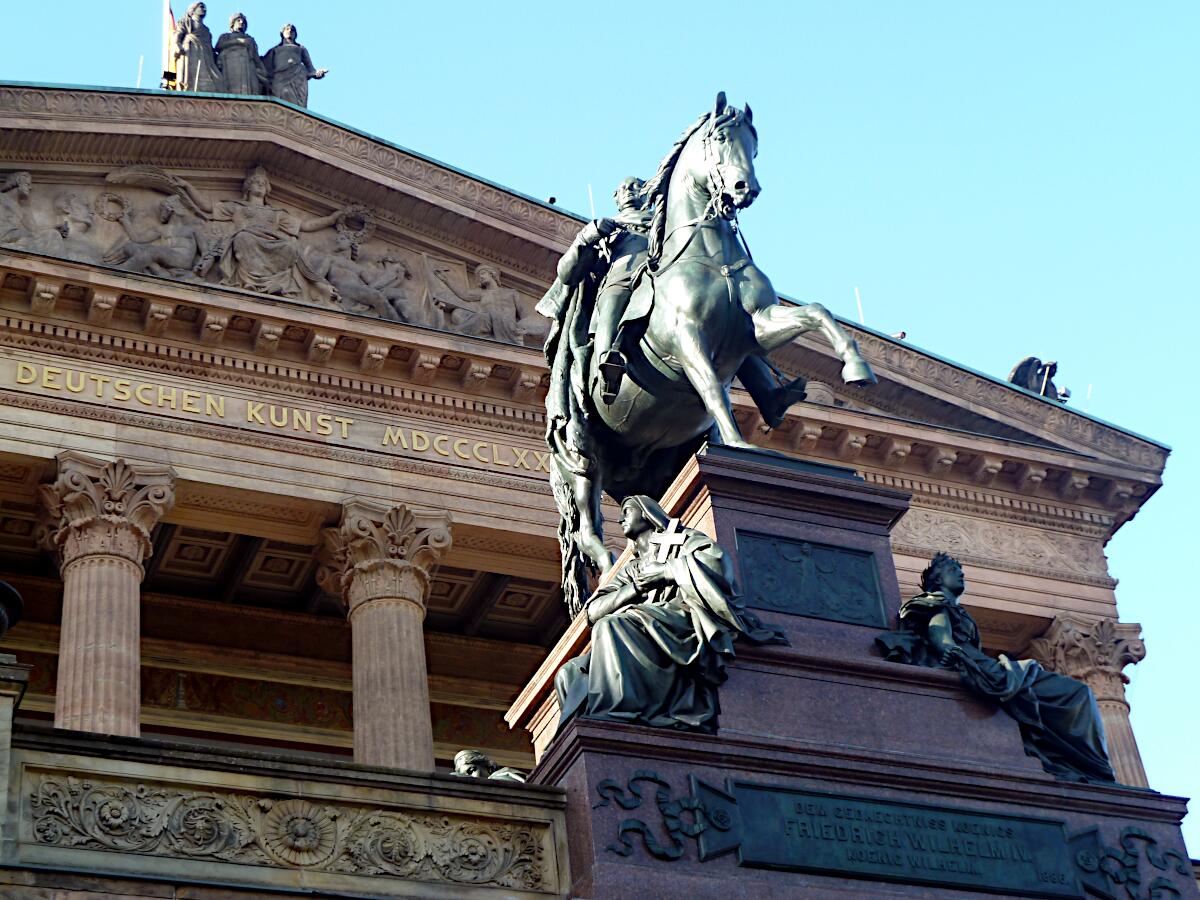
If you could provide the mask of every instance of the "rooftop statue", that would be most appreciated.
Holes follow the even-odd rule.
[[[1039,358],[1030,356],[1023,359],[1013,368],[1008,377],[1009,382],[1044,397],[1064,403],[1070,395],[1070,391],[1066,389],[1060,391],[1052,380],[1057,372],[1057,363],[1053,361],[1042,362]]]
[[[224,90],[224,83],[216,63],[211,32],[204,23],[207,10],[204,2],[197,2],[188,7],[186,14],[177,24],[174,39],[174,50],[177,63],[177,85],[181,90],[218,92]]]
[[[263,95],[269,87],[268,75],[254,38],[247,34],[248,20],[243,13],[237,12],[230,18],[230,31],[220,37],[215,47],[216,61],[223,79],[223,89],[228,93],[248,95]]]
[[[557,279],[537,308],[552,321],[545,348],[552,375],[547,402],[547,439],[552,452],[551,481],[560,515],[564,595],[573,615],[587,594],[589,571],[607,572],[613,561],[602,541],[601,491],[619,500],[631,494],[659,494],[704,439],[750,450],[733,417],[728,391],[735,376],[749,392],[769,425],[778,425],[790,404],[803,396],[803,381],[784,382],[763,358],[805,332],[821,331],[844,363],[842,378],[848,382],[871,383],[876,379],[853,341],[821,304],[785,306],[751,257],[737,226],[737,212],[749,206],[761,191],[753,167],[758,143],[750,109],[729,106],[722,92],[713,109],[688,127],[644,186],[628,179],[618,190],[619,216],[588,223],[559,262]]]
[[[282,26],[280,43],[269,50],[262,59],[269,82],[270,95],[303,107],[307,106],[309,79],[321,79],[328,73],[328,69],[317,69],[313,66],[308,50],[297,42],[297,28],[289,23]]]
[[[1040,759],[1046,772],[1069,781],[1112,783],[1116,780],[1109,759],[1098,707],[1089,687],[1075,679],[1046,670],[1035,660],[1013,660],[1002,654],[996,660],[981,651],[979,627],[959,601],[966,588],[961,563],[944,553],[937,553],[921,575],[921,594],[902,604],[899,630],[878,636],[875,641],[889,661],[952,669],[971,690],[996,702],[1018,722],[1027,753]]]
[[[588,600],[585,609],[591,628],[591,651],[565,664],[554,680],[560,703],[560,728],[575,715],[621,722],[716,734],[719,708],[717,690],[726,679],[726,667],[735,656],[734,641],[740,638],[757,643],[787,643],[781,632],[761,624],[739,601],[730,557],[707,534],[682,526],[648,496],[629,496],[622,504],[621,527],[633,546],[633,557]]]

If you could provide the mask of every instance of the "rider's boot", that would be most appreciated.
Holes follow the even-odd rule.
[[[619,392],[622,379],[626,371],[627,362],[623,354],[615,346],[603,355],[598,366],[602,382],[601,389],[601,399],[606,404],[610,404],[615,401]]]
[[[765,402],[760,410],[764,421],[771,429],[776,429],[782,424],[787,412],[792,405],[805,399],[806,395],[806,378],[798,377],[785,384],[780,386],[771,392],[769,399]]]

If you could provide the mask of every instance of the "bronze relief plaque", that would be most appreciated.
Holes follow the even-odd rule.
[[[781,612],[838,622],[884,628],[887,624],[882,593],[874,553],[811,541],[779,537],[738,530],[737,547],[746,606],[756,609]]]

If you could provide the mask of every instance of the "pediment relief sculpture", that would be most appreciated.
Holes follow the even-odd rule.
[[[0,245],[52,256],[111,266],[134,273],[225,286],[404,323],[521,344],[539,343],[546,331],[544,320],[533,312],[534,299],[502,284],[500,271],[491,264],[437,258],[415,249],[378,240],[374,212],[362,205],[349,205],[319,217],[286,209],[272,198],[271,178],[261,165],[246,173],[240,196],[221,197],[159,167],[138,165],[107,173],[105,189],[43,185],[23,170],[0,177]]]

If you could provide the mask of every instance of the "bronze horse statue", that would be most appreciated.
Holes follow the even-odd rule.
[[[735,376],[750,393],[769,424],[778,425],[791,402],[803,398],[802,380],[784,385],[763,357],[805,332],[821,331],[844,363],[842,378],[850,383],[873,383],[876,379],[851,338],[821,304],[784,305],[750,255],[737,227],[737,212],[749,206],[761,191],[753,168],[758,144],[751,111],[730,106],[721,92],[713,109],[687,128],[641,191],[646,248],[620,321],[625,351],[619,386],[602,376],[603,357],[590,344],[597,290],[603,288],[612,240],[633,227],[621,219],[591,222],[559,264],[559,277],[538,308],[553,319],[545,349],[552,376],[547,402],[547,440],[552,452],[551,483],[559,510],[565,599],[573,616],[590,593],[588,574],[607,572],[613,561],[602,540],[601,491],[620,501],[632,494],[660,495],[686,459],[705,441],[758,450],[743,438],[731,411],[729,388]]]

